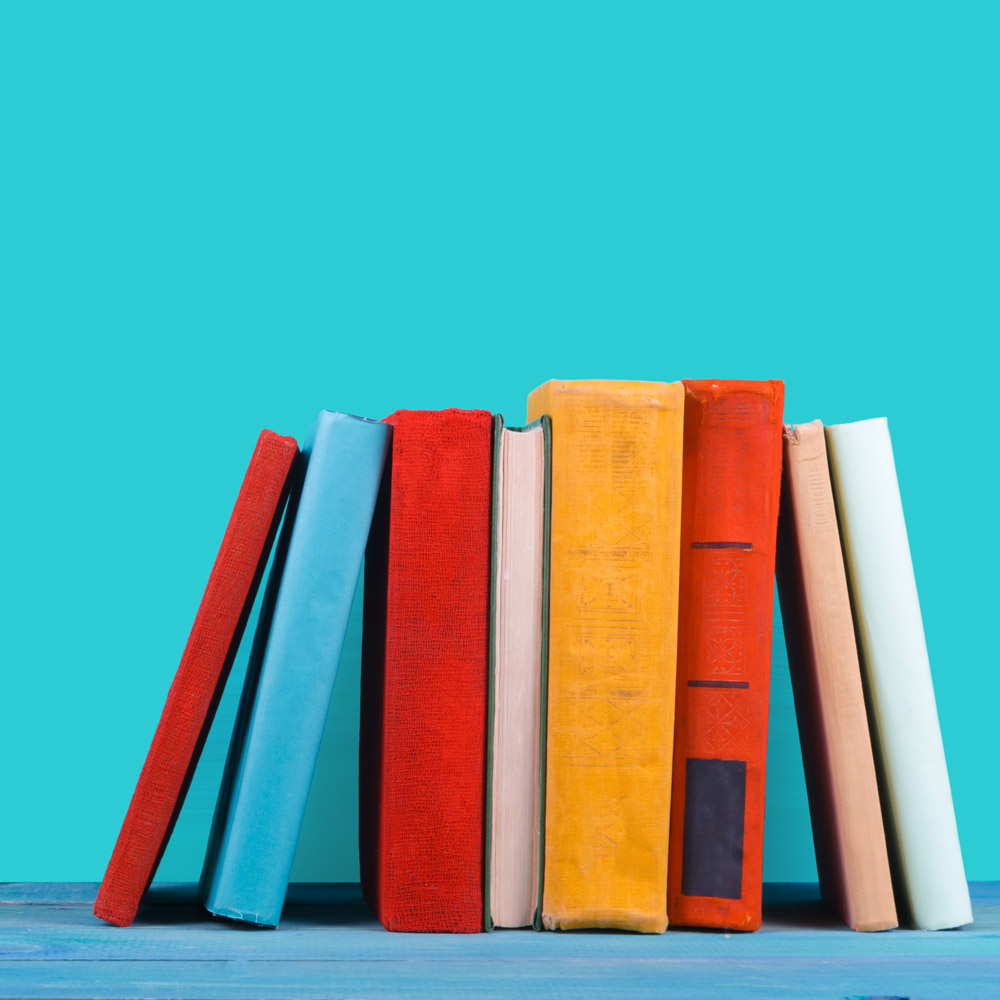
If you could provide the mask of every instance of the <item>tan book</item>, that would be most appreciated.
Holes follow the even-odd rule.
[[[849,926],[858,931],[880,931],[898,926],[855,634],[822,423],[818,421],[785,428],[782,502],[778,536],[777,563],[778,587],[804,764],[820,885],[823,896]]]

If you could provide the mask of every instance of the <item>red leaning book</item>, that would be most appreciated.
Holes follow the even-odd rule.
[[[489,601],[492,417],[487,411],[437,411],[400,411],[385,419],[393,425],[393,446],[373,520],[365,564],[359,779],[359,842],[362,886],[367,903],[388,930],[475,932],[483,929],[483,845]]]
[[[95,915],[119,926],[129,925],[155,872],[181,808],[246,625],[290,488],[292,471],[298,450],[295,440],[264,429],[259,438],[245,476],[134,793],[94,905]]]
[[[668,866],[668,917],[670,924],[752,930],[760,926],[766,747],[776,534],[781,475],[783,383],[779,381],[685,380],[683,480],[674,769]]]

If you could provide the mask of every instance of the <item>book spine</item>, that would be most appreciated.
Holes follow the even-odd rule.
[[[766,747],[776,528],[780,493],[783,386],[781,382],[715,381],[685,381],[684,456],[676,716],[668,894],[669,921],[684,925],[753,930],[760,926]]]
[[[532,925],[535,930],[542,930],[544,877],[546,790],[547,766],[547,740],[549,649],[549,624],[550,620],[549,601],[551,573],[550,555],[551,547],[551,495],[552,442],[551,419],[546,413],[538,418],[544,438],[545,462],[543,507],[542,578],[542,591],[543,597],[541,633],[542,637],[541,658],[539,753],[540,784],[539,793],[539,853],[537,863],[536,888],[536,901]]]
[[[491,597],[487,742],[484,907],[484,928],[532,926],[538,905],[538,871],[541,810],[539,788],[542,685],[544,681],[543,652],[546,593],[544,587],[547,506],[544,487],[549,448],[543,420],[524,428],[505,429],[498,415],[495,431],[491,563]],[[528,469],[534,470],[535,480],[526,476]]]
[[[870,712],[869,719],[875,752],[898,909],[919,929],[945,929],[973,922],[936,705],[918,597],[888,427],[885,418],[827,427],[827,447]]]
[[[897,921],[851,609],[822,426],[821,421],[785,428],[782,503],[778,529],[777,578],[809,803],[822,894],[850,927],[872,932],[897,926]]]
[[[529,396],[528,420],[549,414],[552,428],[548,688],[542,924],[547,928],[608,927],[658,933],[666,928],[666,885],[675,667],[683,391],[679,383],[549,382]]]
[[[475,932],[483,929],[483,848],[489,588],[492,416],[484,411],[447,410],[438,412],[401,411],[387,418],[394,435],[390,492],[369,546],[370,582],[366,579],[362,678],[359,843],[364,894],[381,922],[390,930]]]
[[[302,822],[391,432],[384,424],[325,411],[319,417],[303,450],[304,470],[294,520],[286,520],[282,546],[283,568],[276,559],[269,588],[271,601],[258,630],[219,802],[212,845],[203,882],[205,907],[215,914],[270,927],[278,924]]]
[[[143,894],[154,875],[185,798],[246,625],[288,495],[298,449],[295,440],[263,430],[248,467],[134,793],[94,905],[94,913],[102,919],[125,927],[132,922]]]
[[[504,419],[501,414],[496,414],[493,423],[493,447],[491,517],[490,580],[489,605],[490,609],[488,643],[487,686],[486,771],[484,804],[484,833],[483,926],[487,933],[495,928],[492,896],[494,839],[493,834],[495,781],[495,722],[497,703],[496,677],[497,661],[497,626],[499,581],[498,576],[501,559],[500,549],[502,494]]]

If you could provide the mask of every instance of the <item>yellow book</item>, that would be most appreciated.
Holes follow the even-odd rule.
[[[552,427],[549,659],[543,910],[543,925],[548,929],[603,927],[662,933],[667,924],[666,893],[675,689],[684,394],[681,383],[606,381],[548,381],[528,396],[528,421],[548,413]]]

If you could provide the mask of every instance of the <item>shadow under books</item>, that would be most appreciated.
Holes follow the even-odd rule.
[[[374,919],[362,896],[358,883],[291,883],[282,914],[282,925],[315,926],[362,926],[373,923]],[[815,883],[768,883],[763,888],[763,922],[761,930],[848,930],[823,900]],[[153,884],[145,895],[134,922],[138,925],[176,925],[213,923],[251,933],[266,929],[254,925],[212,916],[201,906],[197,884]],[[689,931],[684,928],[671,927],[670,932]],[[694,933],[706,933],[705,929],[697,929]]]
[[[358,926],[370,924],[374,919],[362,896],[360,886],[353,883],[290,883],[282,914],[282,924],[318,926]],[[197,884],[171,884],[152,885],[144,896],[134,921],[135,925],[173,925],[214,923],[222,926],[252,933],[270,930],[253,924],[213,916],[201,905]]]

